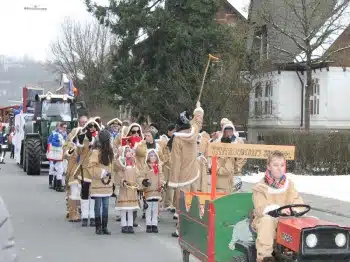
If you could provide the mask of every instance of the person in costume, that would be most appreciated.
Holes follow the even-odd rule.
[[[114,140],[120,135],[120,130],[122,125],[122,121],[117,118],[115,118],[107,122],[108,131],[109,131],[111,135],[111,140],[113,145]]]
[[[169,140],[168,145],[171,152],[171,161],[172,165],[168,182],[168,186],[186,192],[190,191],[191,184],[199,178],[200,174],[197,158],[197,138],[202,126],[203,121],[204,111],[200,106],[200,102],[197,102],[197,106],[193,113],[193,120],[186,110],[180,114],[177,131],[173,135],[173,137]],[[179,202],[179,196],[177,196],[176,203],[176,208],[179,209],[178,200]],[[179,232],[175,231],[171,236],[177,237]]]
[[[119,196],[117,200],[116,206],[116,210],[119,210],[121,214],[121,221],[122,233],[134,233],[134,228],[133,230],[134,222],[134,211],[138,211],[139,207],[137,191],[139,189],[139,185],[137,183],[137,175],[136,160],[134,151],[128,146],[123,146],[121,155],[120,155],[118,163],[122,171],[120,173],[120,185]]]
[[[160,137],[159,132],[159,128],[158,124],[154,123],[151,123],[149,129],[150,127],[150,130],[154,139],[159,139]]]
[[[77,145],[76,147],[77,141],[77,136],[81,131],[81,130],[85,125],[88,120],[87,116],[83,115],[79,117],[78,123],[78,127],[74,128],[69,134],[64,147],[65,157],[67,161],[66,181],[67,181],[66,185],[67,213],[67,217],[68,221],[73,222],[80,222],[80,215],[78,211],[79,206],[80,206],[79,202],[81,199],[80,197],[81,185],[79,181],[76,176],[74,176],[75,171],[79,163]]]
[[[208,154],[207,156],[208,150],[208,146],[210,138],[209,134],[203,131],[198,136],[197,144],[198,154],[197,158],[199,167],[200,173],[199,179],[195,182],[195,186],[191,188],[191,191],[209,192],[208,187],[208,160],[207,162]]]
[[[49,161],[49,188],[55,190],[57,186],[56,185],[57,183],[55,178],[54,180],[54,161],[50,160]],[[48,146],[49,144],[51,139],[54,132],[59,132],[59,122],[57,122],[56,125],[55,130],[53,130],[48,138]]]
[[[112,233],[107,229],[108,219],[109,199],[113,192],[113,165],[114,155],[112,147],[110,142],[111,136],[108,130],[102,130],[98,135],[98,140],[95,141],[94,147],[89,158],[89,162],[87,166],[87,170],[90,174],[92,179],[90,191],[90,197],[95,200],[94,212],[95,214],[95,220],[96,234],[100,235],[102,234],[109,235]]]
[[[122,146],[128,145],[131,149],[135,152],[136,166],[139,170],[141,170],[144,163],[144,159],[142,155],[138,155],[136,151],[137,148],[141,143],[144,139],[144,137],[141,126],[137,123],[133,123],[128,126],[127,132],[127,136],[124,138],[122,138]],[[137,215],[137,210],[134,210],[133,217],[134,222],[133,224],[135,228],[139,225],[134,221],[136,221]],[[138,192],[139,196],[139,200],[141,198],[140,194]]]
[[[142,185],[142,189],[145,195],[146,205],[145,204],[146,214],[145,213],[146,221],[146,233],[158,233],[158,221],[159,203],[162,199],[162,192],[164,188],[165,183],[161,165],[161,162],[156,150],[154,149],[149,149],[146,155],[145,164],[138,178],[139,184]]]
[[[66,129],[67,125],[66,123],[60,123],[58,126],[58,130],[54,130],[51,134],[48,139],[48,143],[47,152],[46,154],[47,158],[50,162],[50,168],[54,177],[54,179],[56,182],[56,186],[55,190],[58,192],[64,192],[64,180],[63,151],[63,147],[65,142],[64,138],[62,134]]]
[[[282,206],[293,204],[304,204],[304,201],[296,189],[292,181],[288,179],[284,173],[285,167],[285,158],[282,152],[278,151],[273,151],[267,160],[267,169],[264,178],[254,186],[252,190],[253,194],[254,216],[252,224],[252,228],[256,230],[257,236],[256,242],[257,256],[257,262],[270,261],[275,261],[272,255],[276,233],[277,221],[276,209]],[[282,212],[283,213],[289,216],[291,211],[285,208]]]
[[[81,130],[77,137],[78,159],[78,165],[74,173],[81,183],[81,208],[82,226],[87,227],[90,218],[90,226],[95,228],[95,219],[94,208],[95,202],[90,197],[91,174],[87,170],[88,163],[89,157],[92,152],[91,149],[97,139],[98,131],[100,131],[100,127],[98,123],[91,119],[90,119]]]
[[[154,149],[157,153],[161,160],[162,162],[161,150],[162,144],[166,144],[167,140],[163,138],[160,138],[156,140],[154,137],[154,133],[150,127],[146,127],[145,131],[143,133],[145,138],[144,140],[140,142],[136,149],[137,162],[137,166],[138,170],[143,170],[144,168],[147,164],[146,163],[147,151],[151,149]],[[142,218],[145,219],[146,217],[146,211],[144,206],[143,209],[143,213]]]
[[[220,122],[220,126],[221,130],[219,131],[214,132],[211,136],[212,136],[212,140],[211,138],[210,142],[220,142],[221,140],[221,136],[222,138],[223,133],[222,131],[224,126],[228,124],[234,125],[233,124],[231,120],[230,122],[230,120],[226,118],[222,118]]]
[[[246,162],[246,159],[242,158],[224,157],[217,157],[217,181],[216,188],[217,192],[221,192],[232,193],[240,189],[234,185],[234,181],[235,177],[239,177],[241,174],[241,170]],[[224,125],[222,130],[221,143],[228,143],[235,144],[239,143],[242,144],[244,143],[242,139],[235,135],[234,128],[233,124],[228,124]]]
[[[66,188],[67,196],[66,194],[67,204],[67,217],[69,222],[80,222],[80,215],[78,211],[78,202],[80,199],[80,194],[81,186],[78,180],[74,176],[74,171],[77,166],[77,151],[76,142],[77,136],[80,131],[80,127],[73,129],[68,136],[67,140],[64,146],[64,157],[67,161],[67,168],[66,175],[67,181]]]
[[[114,145],[115,140],[120,136],[120,130],[122,125],[122,121],[117,118],[115,118],[107,122],[107,128],[110,133],[111,141],[111,145],[115,155],[116,153],[117,155],[117,149]],[[116,188],[113,180],[113,192],[112,197],[116,197]]]
[[[176,130],[176,128],[175,124],[169,124],[167,128],[167,132],[165,136],[164,135],[162,136],[167,138],[167,143],[161,144],[161,152],[163,160],[163,170],[166,183],[169,179],[170,171],[171,169],[170,152],[169,148],[167,144],[173,135],[173,134]],[[168,186],[164,192],[163,200],[164,198],[164,208],[171,211],[174,214],[176,210],[174,201],[175,191],[173,188],[169,187]]]

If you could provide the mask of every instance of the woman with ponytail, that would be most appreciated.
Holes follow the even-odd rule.
[[[92,178],[90,194],[91,198],[95,200],[94,213],[95,211],[95,220],[96,234],[104,234],[109,235],[111,234],[107,227],[108,219],[109,199],[113,192],[113,183],[114,179],[113,168],[114,155],[110,140],[111,134],[106,130],[102,130],[98,135],[98,140],[95,141],[93,149],[91,154],[89,158],[88,171]]]

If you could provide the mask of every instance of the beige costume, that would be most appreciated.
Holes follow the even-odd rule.
[[[208,159],[207,161],[208,155],[208,148],[210,137],[207,133],[203,131],[199,135],[198,155],[197,158],[200,174],[199,178],[195,183],[191,184],[196,186],[192,187],[191,190],[192,191],[209,192],[208,183]]]
[[[246,163],[246,159],[240,158],[236,158],[228,157],[222,158],[218,157],[217,160],[217,183],[216,188],[217,192],[221,192],[232,193],[234,190],[233,184],[234,182],[234,176],[240,176],[241,174],[241,170],[245,163]],[[239,143],[243,144],[244,143],[242,139],[236,136],[236,140],[232,143],[234,144]],[[234,126],[231,124],[227,124],[223,126],[222,132],[223,132],[225,128],[230,127],[234,130]]]
[[[139,209],[137,194],[137,190],[139,186],[137,182],[137,169],[135,164],[131,166],[127,165],[125,159],[125,149],[129,147],[125,146],[127,147],[123,147],[123,151],[122,156],[119,157],[119,161],[117,163],[121,170],[120,175],[120,180],[119,182],[120,186],[119,197],[116,206],[116,210],[135,210]],[[126,182],[130,185],[126,185],[125,183]]]
[[[103,165],[99,161],[99,150],[93,150],[90,155],[89,157],[89,161],[87,166],[86,169],[92,179],[91,185],[90,188],[90,196],[93,197],[102,197],[111,196],[113,192],[113,183],[114,177],[112,167],[112,163],[108,166]],[[104,184],[101,179],[103,172],[111,174],[111,178],[103,178]]]
[[[81,128],[74,128],[70,133],[64,146],[64,157],[68,162],[66,176],[67,184],[66,182],[67,205],[68,217],[69,221],[74,222],[80,220],[80,216],[78,210],[80,195],[79,188],[77,188],[79,182],[74,176],[74,172],[78,165],[77,162],[77,147],[73,141]],[[73,183],[75,185],[72,187]],[[78,192],[75,191],[78,190]]]
[[[184,191],[189,191],[189,186],[199,178],[199,171],[197,157],[197,137],[201,128],[203,120],[204,111],[201,107],[197,107],[194,111],[194,116],[190,123],[192,128],[184,130],[179,132],[175,132],[172,145],[171,156],[171,160],[172,166],[168,183],[168,186],[180,189]]]
[[[158,164],[159,174],[155,174],[153,170],[147,162],[147,160],[145,157],[145,164],[142,171],[140,173],[138,177],[138,184],[141,185],[141,189],[145,194],[146,201],[147,200],[154,199],[161,200],[162,198],[161,190],[158,190],[165,185],[164,175],[162,171],[162,163],[155,149],[151,149],[146,152],[147,157],[151,153],[149,152],[153,152],[157,155],[158,161],[157,159]],[[150,187],[145,187],[141,184],[144,179],[148,179],[151,183]]]
[[[256,242],[257,254],[258,260],[272,255],[273,250],[273,246],[275,238],[276,233],[277,219],[267,215],[267,213],[280,207],[285,205],[292,204],[303,204],[303,200],[295,188],[293,182],[287,179],[282,189],[275,189],[267,185],[263,180],[256,184],[253,188],[254,217],[252,225],[257,233],[257,238]]]

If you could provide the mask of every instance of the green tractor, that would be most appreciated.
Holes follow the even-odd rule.
[[[60,95],[49,93],[45,95],[36,95],[34,105],[34,115],[29,115],[25,118],[24,133],[24,138],[22,144],[21,163],[23,164],[23,168],[27,175],[40,175],[43,162],[47,161],[46,154],[48,138],[51,133],[56,127],[57,123],[66,122],[68,127],[67,133],[76,126],[79,115],[78,113],[82,108],[86,108],[84,102],[77,102],[74,97],[66,95]]]

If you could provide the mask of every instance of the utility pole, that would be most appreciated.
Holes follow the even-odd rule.
[[[30,6],[26,6],[25,5],[24,10],[35,11],[47,11],[47,8],[45,7],[41,7],[38,5],[34,5]]]

